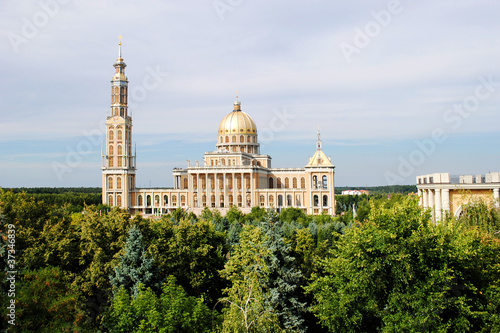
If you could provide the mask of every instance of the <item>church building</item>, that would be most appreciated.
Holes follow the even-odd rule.
[[[247,213],[255,206],[279,209],[294,207],[301,209],[308,214],[335,213],[334,181],[335,167],[323,151],[319,130],[317,135],[316,150],[303,168],[271,168],[271,156],[261,153],[258,138],[257,126],[251,117],[242,110],[240,101],[236,100],[233,104],[233,110],[222,119],[217,130],[215,150],[204,154],[202,165],[197,162],[193,166],[188,162],[187,168],[173,168],[174,185],[169,189],[145,189],[136,187],[136,154],[132,152],[132,119],[128,111],[128,80],[125,74],[126,65],[122,57],[120,41],[119,55],[114,65],[115,73],[111,82],[111,114],[106,121],[106,146],[102,156],[102,200],[104,204],[128,209],[132,214],[157,215],[167,214],[180,207],[188,212],[193,212],[198,215],[204,208],[217,209],[224,215],[231,206],[237,206],[243,213]]]

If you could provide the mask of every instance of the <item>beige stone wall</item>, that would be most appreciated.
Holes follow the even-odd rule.
[[[488,189],[480,189],[462,190],[456,189],[458,190],[450,190],[450,212],[454,215],[456,215],[459,209],[465,204],[473,200],[482,200],[490,205],[494,204],[493,203],[493,194],[492,190]]]

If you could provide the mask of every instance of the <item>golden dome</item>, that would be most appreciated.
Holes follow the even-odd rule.
[[[234,110],[230,113],[224,117],[220,124],[219,129],[219,135],[228,134],[257,134],[257,128],[252,118],[247,114],[241,110],[240,106],[240,102],[236,101],[234,104]]]

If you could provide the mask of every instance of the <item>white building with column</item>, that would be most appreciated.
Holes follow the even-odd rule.
[[[147,215],[160,215],[169,213],[178,208],[198,214],[206,207],[220,210],[223,215],[232,205],[247,213],[255,206],[280,209],[290,207],[296,207],[308,214],[335,213],[334,179],[335,167],[323,151],[321,138],[318,130],[315,153],[303,168],[271,168],[271,156],[260,153],[257,127],[251,116],[242,111],[241,104],[237,97],[232,110],[223,117],[217,130],[215,150],[205,153],[202,162],[188,163],[186,168],[174,168],[173,173],[174,180],[173,189],[145,189],[136,187],[136,154],[132,152],[132,118],[128,111],[128,79],[125,74],[126,65],[122,57],[120,42],[119,57],[114,65],[115,71],[111,83],[112,88],[111,115],[107,117],[106,146],[102,155],[102,200],[104,204],[128,209],[132,213],[141,213]]]
[[[467,203],[472,199],[480,199],[491,205],[499,206],[500,192],[500,172],[494,172],[483,175],[462,175],[452,176],[448,173],[437,173],[418,176],[416,178],[418,193],[420,200],[420,204],[425,208],[431,208],[435,220],[442,220],[444,214],[449,213],[455,216],[459,216],[462,212],[462,206]]]

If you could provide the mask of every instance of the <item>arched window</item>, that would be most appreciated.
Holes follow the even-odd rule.
[[[246,188],[247,190],[251,188],[251,185],[250,176],[245,176],[245,182]]]
[[[228,187],[230,189],[234,188],[233,187],[233,183],[231,174],[230,176],[229,174],[227,179]]]
[[[147,195],[147,201],[146,199],[147,203],[147,206],[151,206],[151,195]]]
[[[242,147],[240,148],[241,152],[245,152],[245,147]]]
[[[269,197],[269,205],[272,206],[274,205],[274,197],[275,196],[271,195]]]
[[[194,194],[193,197],[194,207],[197,208],[198,206],[198,198],[197,194]]]
[[[114,196],[110,195],[108,197],[108,204],[109,206],[113,206],[113,197]]]
[[[224,183],[223,176],[220,176],[218,177],[219,189],[223,189],[224,187]]]
[[[113,130],[109,130],[109,136],[108,134],[109,140],[114,140],[114,134]]]
[[[278,207],[282,207],[283,205],[283,197],[282,195],[278,195]]]
[[[112,177],[108,177],[108,189],[113,189],[113,179]]]
[[[323,195],[323,207],[328,207],[328,197],[327,195]]]
[[[292,195],[287,195],[287,206],[292,206]]]
[[[202,182],[202,189],[206,189],[206,178],[204,177],[201,178]]]
[[[272,189],[274,188],[274,184],[272,183],[274,183],[273,178],[269,178],[269,188]]]
[[[113,155],[114,153],[114,149],[113,145],[109,145],[108,151],[108,155]]]
[[[123,138],[122,130],[118,130],[118,132],[116,133],[118,133],[117,137],[119,137],[116,139],[120,140],[124,139]]]
[[[313,205],[314,207],[318,207],[319,203],[318,195],[314,195],[313,198]]]
[[[117,152],[119,156],[123,155],[123,150],[121,145],[118,145],[117,150]]]
[[[205,207],[206,207],[206,199],[207,201],[206,195],[203,195],[202,198],[202,206]]]
[[[211,195],[211,207],[214,208],[216,207],[215,202],[215,195]]]
[[[285,188],[289,188],[289,178],[287,178],[289,177],[285,178]]]
[[[229,138],[227,135],[225,138],[225,142],[228,143],[229,143]]]
[[[300,207],[301,205],[301,199],[300,195],[296,195],[296,201],[295,203],[297,207]]]
[[[180,199],[181,203],[181,206],[185,206],[186,204],[186,199],[185,195],[181,195]]]
[[[155,195],[154,205],[157,206],[159,206],[160,202],[160,198],[159,195]]]
[[[168,205],[168,197],[169,196],[165,195],[163,197],[163,205],[166,205],[164,206]]]
[[[260,195],[260,206],[263,207],[265,206],[265,197],[264,195]]]
[[[233,135],[232,138],[232,143],[236,143],[236,136]]]
[[[242,187],[241,177],[238,175],[236,177],[237,189],[241,189]]]
[[[247,208],[248,207],[252,206],[251,205],[251,198],[250,194],[247,194],[246,199]]]
[[[222,194],[221,193],[219,201],[220,207],[224,208],[224,195]]]
[[[292,181],[292,184],[294,189],[297,188],[297,179],[295,176]]]
[[[244,137],[242,134],[240,137],[240,143],[244,143]]]
[[[197,176],[193,176],[193,189],[195,189],[196,191],[198,183],[197,182]]]
[[[254,136],[253,141],[255,144],[257,142],[257,138],[258,137]]]
[[[251,138],[249,134],[247,137],[247,142],[250,143],[251,142]]]
[[[117,177],[117,189],[122,189],[122,181],[121,177]]]
[[[280,189],[281,188],[282,188],[281,178],[277,178],[277,184],[276,188]]]
[[[303,177],[301,177],[301,187],[302,189],[306,188],[305,182],[305,178]]]
[[[178,196],[174,195],[172,197],[172,204],[173,206],[177,206],[177,197]]]
[[[242,207],[242,196],[240,195],[239,194],[237,198],[238,202],[238,207]]]
[[[124,117],[124,108],[120,108],[120,116],[123,117]]]
[[[139,195],[138,198],[138,205],[141,206],[143,205],[143,199],[142,195]]]
[[[228,198],[229,207],[231,207],[233,204],[233,196],[231,195],[229,195]]]
[[[327,177],[325,174],[322,178],[322,185],[323,189],[327,189],[328,187]]]
[[[117,203],[116,205],[120,207],[122,206],[122,199],[121,195],[117,195]]]
[[[218,142],[223,143],[223,137],[221,135],[220,140],[220,141]]]
[[[317,176],[313,176],[313,187],[315,190],[318,186]]]

